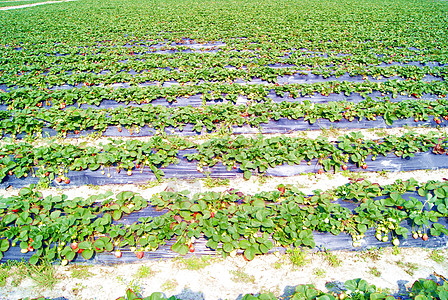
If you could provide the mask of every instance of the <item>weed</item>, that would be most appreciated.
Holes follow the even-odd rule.
[[[193,257],[187,258],[180,257],[175,260],[179,262],[180,262],[183,267],[184,268],[188,270],[197,270],[202,269],[211,264],[212,257],[210,256],[202,256],[199,258],[195,256],[191,256]]]
[[[90,277],[94,275],[90,272],[89,271],[89,266],[73,265],[71,272],[71,277],[79,279],[85,279]]]
[[[244,272],[245,271],[237,270],[230,270],[229,272],[233,275],[231,279],[232,281],[240,283],[241,282],[246,283],[250,283],[254,284],[255,282],[255,277]]]
[[[87,287],[81,284],[82,283],[77,283],[73,289],[72,287],[72,292],[75,296],[79,296],[78,295],[82,290],[86,288]]]
[[[207,173],[207,176],[204,180],[203,178],[203,182],[206,187],[211,188],[221,186],[225,186],[229,185],[230,181],[229,179],[225,178],[226,179],[216,178],[211,178]]]
[[[287,249],[286,253],[288,254],[290,262],[291,262],[294,267],[301,267],[305,266],[308,262],[307,256],[307,252],[304,250],[300,248],[295,248],[291,249]]]
[[[383,177],[386,178],[388,178],[389,171],[383,169],[382,171],[377,171],[377,175],[378,174]]]
[[[394,246],[392,250],[392,254],[395,255],[399,255],[400,254],[400,250],[398,246]]]
[[[328,137],[332,137],[336,138],[339,137],[340,133],[340,130],[332,126],[328,129],[324,128],[321,129],[321,136]]]
[[[369,274],[370,274],[376,277],[380,277],[381,276],[381,272],[375,267],[369,267]]]
[[[374,129],[374,133],[380,138],[382,138],[388,135],[387,131],[383,129]]]
[[[138,185],[138,187],[144,190],[147,189],[155,187],[159,185],[164,182],[164,179],[159,179],[161,180],[155,180],[149,181],[145,184]]]
[[[4,287],[6,284],[6,280],[10,275],[9,276],[9,272],[8,270],[0,269],[0,287]]]
[[[335,174],[330,172],[326,172],[325,175],[326,173],[327,178],[331,180],[335,179]]]
[[[168,280],[161,285],[162,290],[165,291],[171,291],[175,289],[178,285],[178,282],[174,279],[170,280]]]
[[[40,265],[35,265],[25,264],[25,268],[23,270],[24,273],[33,280],[37,288],[42,289],[52,289],[58,283],[59,279],[56,275],[56,270],[54,266],[47,262],[45,262]]]
[[[438,263],[441,263],[445,261],[446,257],[446,253],[439,249],[440,250],[432,250],[429,255],[429,258]]]
[[[269,177],[270,178],[272,177],[265,174],[260,174],[262,175],[257,176],[257,178],[259,185],[262,185],[266,183]]]
[[[95,190],[99,190],[100,185],[99,187],[99,185],[89,184],[86,186],[90,189]]]
[[[372,261],[376,261],[380,259],[384,251],[384,249],[382,248],[376,248],[374,247],[363,251],[359,254],[358,255],[364,258],[364,261],[367,258],[371,259]]]
[[[129,289],[133,290],[135,293],[140,294],[142,293],[142,288],[139,281],[134,279],[129,282],[124,278],[120,275],[116,277],[118,278],[117,279],[120,284],[122,284],[126,285],[126,290]]]
[[[127,286],[126,290],[130,289],[134,291],[137,294],[141,294],[143,292],[139,281],[137,280],[131,280]]]
[[[147,278],[153,276],[155,273],[155,271],[151,270],[151,268],[150,267],[145,265],[141,265],[138,269],[136,274],[133,276],[139,279]]]
[[[415,271],[418,269],[417,264],[409,262],[403,263],[405,262],[399,261],[397,261],[396,264],[405,271],[408,275],[413,276]]]
[[[314,276],[321,278],[319,277],[323,277],[326,273],[326,271],[324,269],[320,268],[317,268],[313,269],[313,275],[316,275]]]
[[[337,255],[331,252],[327,251],[325,251],[324,254],[324,258],[325,260],[330,266],[335,268],[341,266],[342,264],[342,260],[337,257]]]

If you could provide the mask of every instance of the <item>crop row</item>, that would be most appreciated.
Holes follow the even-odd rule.
[[[347,96],[356,93],[364,97],[376,91],[381,92],[384,96],[387,92],[394,98],[401,95],[420,97],[424,94],[431,94],[444,97],[448,94],[448,89],[446,81],[432,81],[428,82],[418,81],[409,81],[389,80],[384,82],[375,82],[365,81],[361,82],[333,81],[308,83],[278,84],[254,84],[248,85],[236,84],[202,83],[195,85],[173,85],[169,87],[163,87],[158,84],[143,87],[135,86],[127,88],[99,87],[84,86],[80,88],[53,90],[45,88],[40,89],[22,88],[13,90],[9,92],[0,92],[0,103],[18,109],[47,105],[51,105],[63,107],[77,103],[78,104],[100,105],[103,100],[112,100],[119,102],[149,103],[158,99],[165,99],[169,102],[176,102],[181,96],[186,98],[200,94],[204,102],[215,100],[237,101],[238,96],[246,96],[249,100],[260,101],[267,101],[271,100],[268,95],[274,92],[278,96],[283,97],[287,95],[293,98],[311,96],[317,93],[326,96],[333,94],[343,94]]]
[[[108,72],[108,76],[121,72],[155,72],[146,76],[156,76],[157,72],[164,71],[161,75],[178,77],[183,81],[190,77],[192,82],[201,79],[207,80],[207,71],[214,70],[217,75],[213,79],[227,79],[224,72],[228,72],[228,79],[243,78],[250,78],[264,73],[271,76],[273,71],[268,67],[279,68],[285,68],[295,72],[312,71],[313,74],[329,76],[331,74],[338,77],[348,72],[351,76],[360,75],[369,75],[373,77],[383,77],[400,76],[405,78],[420,79],[427,75],[446,77],[445,67],[439,67],[438,64],[443,64],[443,58],[429,55],[421,57],[415,61],[408,57],[395,53],[379,57],[373,53],[355,54],[339,56],[333,54],[300,52],[293,52],[289,54],[265,52],[253,53],[249,52],[222,52],[211,54],[200,53],[154,54],[141,54],[138,50],[126,49],[127,52],[111,53],[81,53],[61,56],[61,53],[56,56],[41,54],[25,56],[19,51],[6,52],[0,60],[0,82],[10,86],[15,85],[26,84],[26,79],[34,76],[49,77],[45,80],[58,80],[62,82],[68,82],[63,76],[83,72],[98,74],[104,71]],[[86,78],[70,79],[70,82],[83,82]],[[183,72],[182,77],[168,71]],[[101,77],[91,77],[100,83]],[[90,84],[94,83],[91,78],[87,78]]]
[[[105,85],[128,82],[133,85],[141,83],[157,81],[161,83],[174,80],[180,83],[197,83],[202,81],[225,82],[240,80],[249,81],[255,78],[261,79],[273,83],[278,82],[281,78],[289,75],[300,74],[307,75],[309,71],[314,75],[322,75],[324,79],[332,76],[339,77],[347,74],[353,77],[360,75],[367,80],[367,76],[380,79],[398,76],[404,79],[422,80],[427,75],[438,77],[444,80],[448,77],[447,67],[392,66],[388,67],[375,67],[371,66],[365,67],[354,65],[350,66],[328,67],[321,66],[312,70],[308,67],[301,70],[294,67],[276,68],[265,66],[254,66],[233,68],[223,67],[206,67],[183,66],[177,69],[162,68],[158,67],[147,68],[145,62],[138,61],[134,64],[121,65],[121,69],[110,71],[107,66],[105,71],[96,66],[97,73],[82,70],[70,69],[69,72],[60,71],[68,67],[62,66],[54,71],[50,70],[41,74],[41,70],[23,73],[15,73],[4,72],[0,78],[0,84],[4,84],[9,87],[26,87],[30,86],[51,88],[68,84],[76,85],[78,83],[83,83],[87,85]]]
[[[316,139],[296,138],[287,136],[247,138],[242,136],[214,138],[197,145],[186,139],[170,137],[166,139],[159,137],[151,137],[149,141],[131,140],[126,141],[110,139],[110,143],[95,146],[63,144],[53,141],[41,146],[36,146],[27,142],[5,141],[0,149],[0,179],[14,175],[19,178],[31,175],[39,177],[42,181],[55,180],[61,181],[68,170],[82,171],[87,169],[94,170],[113,167],[118,172],[125,170],[131,175],[133,170],[149,166],[158,178],[164,175],[161,168],[178,163],[179,150],[190,149],[196,152],[182,155],[189,161],[196,161],[198,171],[206,166],[211,167],[220,162],[229,170],[238,168],[244,172],[244,178],[250,178],[253,171],[263,173],[269,168],[284,164],[294,165],[305,161],[311,164],[310,160],[317,159],[325,171],[347,169],[347,163],[353,163],[364,169],[368,167],[366,160],[368,156],[372,156],[372,160],[381,155],[386,156],[389,152],[408,160],[418,152],[425,152],[432,149],[435,154],[446,154],[448,138],[436,132],[419,135],[409,132],[401,136],[390,135],[381,140],[372,140],[364,139],[361,133],[351,133],[344,136],[340,136],[337,143],[330,142],[327,138],[320,137]]]
[[[340,1],[331,7],[325,2],[317,4],[311,1],[301,4],[290,1],[271,3],[264,1],[260,5],[235,3],[229,4],[216,3],[199,13],[189,0],[184,3],[168,2],[162,8],[155,3],[147,3],[136,0],[128,11],[103,13],[108,7],[109,2],[98,4],[90,1],[83,7],[64,4],[77,13],[76,17],[66,12],[60,12],[59,6],[45,8],[32,15],[27,22],[17,19],[15,13],[5,14],[0,43],[12,46],[20,46],[20,42],[26,42],[28,47],[36,49],[45,44],[51,47],[56,43],[66,43],[72,46],[84,46],[102,44],[121,45],[134,42],[152,44],[147,40],[154,40],[179,43],[185,38],[201,41],[222,41],[236,49],[260,48],[289,50],[295,47],[347,52],[358,49],[395,48],[404,46],[439,50],[445,48],[446,24],[444,17],[446,7],[444,3],[433,4],[425,1],[411,8],[401,1],[393,6],[380,2],[354,4],[349,1]],[[408,26],[408,17],[412,15],[412,27]],[[56,20],[60,21],[57,26],[47,26]]]
[[[293,186],[280,185],[277,190],[250,195],[231,189],[221,193],[213,192],[198,193],[189,198],[185,192],[174,192],[166,191],[153,195],[149,201],[130,191],[121,192],[113,198],[111,192],[86,198],[78,197],[69,200],[66,195],[45,197],[32,186],[21,189],[18,195],[6,198],[0,197],[0,256],[11,247],[20,246],[22,253],[33,252],[29,262],[33,264],[43,260],[53,261],[60,260],[64,265],[79,255],[88,260],[96,253],[116,251],[117,258],[121,256],[119,248],[128,247],[141,259],[146,251],[154,251],[175,237],[171,250],[182,255],[195,251],[195,241],[204,236],[207,240],[207,247],[216,250],[224,256],[234,255],[239,251],[244,251],[244,257],[250,261],[258,254],[265,254],[275,246],[288,247],[314,247],[313,230],[338,235],[343,232],[352,235],[354,247],[360,246],[360,241],[368,229],[375,229],[378,240],[385,242],[391,240],[396,247],[409,233],[416,239],[420,237],[425,241],[432,235],[448,234],[448,229],[437,220],[448,217],[448,182],[431,182],[419,184],[414,180],[408,180],[381,187],[366,181],[357,181],[326,192],[316,191],[310,196],[305,195]],[[140,217],[137,222],[127,225],[116,222],[126,215],[135,213],[149,205],[165,210],[164,215]],[[333,202],[337,198],[356,201],[353,210]],[[415,192],[426,200],[422,201],[414,197],[406,200],[401,196],[408,191]],[[404,223],[411,224],[412,232],[403,227]]]
[[[65,109],[55,108],[35,108],[0,111],[0,133],[14,135],[25,134],[32,135],[42,133],[43,129],[48,128],[54,129],[58,134],[63,135],[70,133],[78,134],[85,130],[94,130],[103,133],[108,127],[117,126],[120,132],[122,127],[129,129],[131,133],[138,132],[140,128],[146,126],[164,132],[165,128],[177,128],[181,130],[187,125],[191,125],[194,132],[213,131],[223,127],[228,128],[247,125],[254,127],[284,118],[307,122],[311,124],[323,119],[333,122],[344,120],[376,120],[383,117],[387,125],[392,125],[394,121],[412,118],[416,122],[432,118],[439,124],[448,119],[448,101],[445,97],[435,101],[425,100],[404,100],[400,102],[390,102],[387,97],[382,101],[376,101],[369,98],[357,103],[342,101],[337,101],[326,103],[312,103],[308,100],[301,102],[292,102],[284,101],[277,103],[271,101],[239,106],[229,103],[197,107],[185,106],[176,107],[154,106],[149,104],[136,107],[130,106],[104,109],[90,108],[85,109],[70,107]]]
[[[427,279],[420,279],[414,282],[410,288],[405,291],[400,291],[399,296],[395,295],[391,295],[374,285],[369,284],[366,280],[359,278],[355,279],[344,281],[344,287],[332,288],[333,292],[325,292],[318,289],[312,284],[300,284],[296,286],[294,292],[287,297],[292,300],[342,300],[346,299],[361,300],[376,300],[380,299],[391,300],[404,298],[414,300],[439,299],[446,299],[448,296],[448,282],[439,283],[433,280]],[[131,289],[127,289],[126,295],[115,300],[179,300],[175,295],[168,298],[159,292],[153,292],[150,296],[143,298]],[[240,300],[274,300],[283,299],[274,296],[273,293],[261,293],[257,294],[245,294]],[[32,300],[47,300],[42,298]],[[325,286],[328,288],[331,283],[329,283]]]

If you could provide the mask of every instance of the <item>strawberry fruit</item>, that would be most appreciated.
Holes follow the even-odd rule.
[[[76,242],[72,242],[70,246],[71,248],[71,249],[75,250],[78,249],[78,243]]]
[[[136,255],[138,259],[142,259],[144,255],[144,252],[142,251],[138,251],[137,250]]]

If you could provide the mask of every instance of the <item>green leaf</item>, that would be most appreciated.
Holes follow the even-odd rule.
[[[357,228],[360,233],[365,233],[367,230],[367,226],[364,224],[357,224]]]
[[[93,256],[94,252],[94,250],[90,249],[86,249],[81,253],[83,258],[87,260],[88,260]]]
[[[217,249],[218,246],[218,242],[215,241],[210,239],[210,240],[207,241],[206,246],[212,249]]]
[[[152,293],[149,297],[144,298],[144,300],[162,300],[166,299],[162,293],[158,292],[156,292]]]
[[[121,192],[116,196],[117,200],[124,202],[130,199],[134,194],[133,192],[129,191],[124,191],[122,192]]]
[[[92,243],[87,241],[84,241],[80,243],[79,242],[78,247],[80,249],[91,249],[92,247]]]
[[[113,213],[112,217],[114,220],[118,220],[121,219],[122,213],[123,212],[119,210],[115,210]]]
[[[187,245],[182,243],[176,242],[171,246],[171,250],[181,255],[186,255],[188,253],[189,249]]]
[[[248,260],[250,261],[254,259],[256,252],[256,248],[253,246],[251,246],[245,250],[244,253],[244,257]]]
[[[197,204],[193,204],[190,208],[191,211],[194,212],[199,212],[201,211],[201,207]]]
[[[272,219],[264,219],[262,223],[262,226],[265,227],[274,227],[274,223],[273,223]]]
[[[370,300],[376,300],[385,299],[386,297],[386,295],[382,293],[377,292],[375,293],[370,294]]]
[[[245,171],[244,172],[244,179],[248,180],[249,179],[250,179],[252,175],[251,171],[247,170]]]
[[[25,196],[32,193],[32,190],[30,188],[26,187],[22,188],[19,192],[20,197],[21,196]]]
[[[234,245],[233,247],[232,243],[228,242],[230,243],[224,243],[223,246],[223,250],[228,253],[229,253],[234,250]]]
[[[29,260],[29,263],[33,265],[36,265],[39,261],[39,256],[36,254],[35,254],[31,256]]]
[[[10,246],[9,240],[5,239],[1,239],[3,240],[0,240],[0,252],[4,252],[8,250]]]
[[[53,220],[55,220],[60,217],[61,213],[61,211],[57,210],[55,211],[54,211],[50,214],[50,218]]]
[[[131,289],[128,289],[126,292],[126,296],[127,300],[135,300],[140,299],[138,295]]]
[[[252,203],[253,206],[259,208],[264,208],[265,206],[265,201],[260,199],[256,199],[258,200],[254,200]]]
[[[245,240],[240,240],[239,243],[239,247],[242,249],[246,249],[250,247],[251,245],[251,243],[249,241]]]

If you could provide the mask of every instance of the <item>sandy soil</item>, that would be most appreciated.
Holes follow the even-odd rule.
[[[76,1],[78,0],[64,0],[62,1],[50,1],[35,3],[23,5],[19,5],[15,6],[4,7],[0,8],[0,10],[8,10],[24,8],[28,7],[32,7],[41,5],[50,4],[58,3],[63,2]]]
[[[0,289],[0,299],[19,299],[23,297],[36,297],[41,295],[52,298],[61,297],[65,299],[114,299],[124,295],[126,289],[130,287],[146,296],[156,291],[163,292],[166,296],[177,295],[183,299],[237,299],[247,293],[272,292],[276,297],[290,295],[296,285],[311,283],[323,291],[331,290],[331,283],[336,284],[350,279],[361,278],[390,293],[396,293],[411,285],[418,278],[430,278],[434,273],[448,278],[448,261],[447,250],[438,250],[443,262],[436,262],[430,258],[433,253],[429,250],[408,248],[400,248],[398,254],[394,254],[392,248],[359,252],[333,252],[331,257],[323,252],[305,254],[306,266],[297,266],[292,264],[289,255],[273,254],[256,257],[253,261],[247,262],[240,256],[225,259],[208,257],[202,261],[195,257],[165,261],[154,261],[142,263],[107,266],[56,266],[57,283],[53,289],[38,287],[30,278],[24,278],[18,287],[14,287],[11,283],[15,277],[9,278],[6,286]]]

